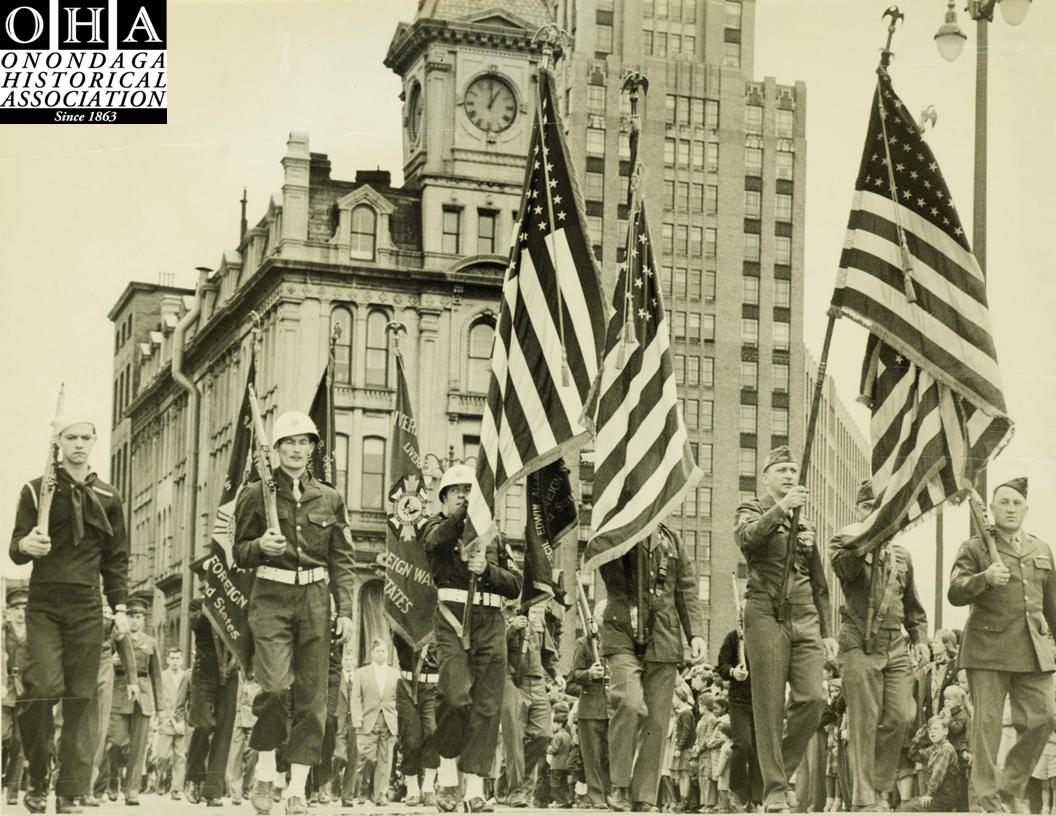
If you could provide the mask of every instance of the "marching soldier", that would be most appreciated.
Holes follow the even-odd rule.
[[[958,665],[966,670],[974,711],[971,733],[971,783],[981,808],[992,811],[1030,812],[1024,799],[1027,783],[1052,731],[1056,707],[1053,691],[1053,672],[1056,666],[1052,635],[1056,628],[1056,567],[1048,544],[1022,529],[1027,509],[1027,478],[1015,478],[994,488],[991,507],[994,528],[986,533],[995,539],[997,560],[991,558],[987,545],[975,535],[961,546],[952,569],[948,597],[952,605],[973,607],[965,626]],[[998,773],[996,761],[1002,729],[1003,700],[1010,697],[1012,720],[1018,739],[1005,756],[1003,773]]]
[[[116,669],[109,732],[110,784],[108,794],[111,801],[117,800],[117,791],[124,771],[123,788],[125,806],[139,805],[138,796],[145,762],[151,717],[157,712],[164,709],[163,686],[158,648],[154,639],[143,631],[145,613],[151,604],[144,596],[135,596],[128,601],[128,616],[130,631],[125,637],[129,639],[134,655],[135,673],[127,673],[124,668]]]
[[[183,655],[178,647],[169,647],[166,656],[167,667],[161,672],[166,708],[158,711],[158,728],[154,743],[154,756],[157,761],[157,774],[159,787],[164,780],[168,779],[170,796],[175,800],[180,799],[185,773],[186,745],[186,709],[189,675],[183,668]]]
[[[22,684],[21,675],[21,666],[26,641],[25,609],[29,596],[28,589],[16,588],[8,591],[6,598],[3,647],[6,669],[3,703],[3,742],[4,770],[3,777],[6,788],[6,804],[13,805],[17,803],[17,796],[20,789],[25,761],[17,722],[16,705],[19,690]]]
[[[407,797],[403,803],[409,806],[435,806],[434,782],[435,772],[439,765],[439,757],[433,737],[436,727],[438,669],[435,645],[429,642],[421,652],[415,652],[401,636],[394,632],[392,637],[397,655],[401,678],[396,691],[400,769],[407,787]]]
[[[277,418],[272,434],[280,465],[274,472],[280,529],[269,529],[262,484],[256,481],[241,492],[236,505],[235,561],[241,569],[255,569],[256,579],[247,614],[254,643],[253,671],[262,689],[253,706],[258,717],[249,745],[259,752],[252,803],[259,814],[271,812],[271,785],[276,776],[275,749],[285,743],[291,778],[284,795],[287,814],[307,814],[305,786],[310,768],[320,761],[326,720],[331,598],[332,590],[338,613],[336,632],[342,642],[351,635],[354,582],[354,559],[345,524],[345,506],[337,491],[314,478],[307,468],[320,437],[313,421],[301,412],[289,412]],[[292,712],[292,727],[287,738],[287,721]]]
[[[800,469],[786,445],[769,452],[762,473],[767,494],[742,503],[737,509],[735,537],[749,568],[744,620],[746,654],[751,666],[750,679],[757,751],[764,784],[764,812],[787,812],[788,779],[797,768],[825,710],[826,699],[822,681],[824,661],[835,658],[838,646],[828,635],[829,610],[828,589],[821,558],[815,545],[813,525],[801,519],[787,586],[783,586],[792,511],[805,505],[808,497],[807,489],[797,484]],[[778,620],[778,607],[786,608],[782,620]],[[786,706],[786,683],[791,687]]]
[[[118,490],[98,479],[87,461],[97,439],[93,420],[83,415],[67,414],[54,422],[61,462],[54,472],[55,483],[47,534],[37,527],[38,506],[43,478],[34,479],[21,489],[10,547],[10,558],[17,564],[33,563],[26,616],[26,659],[22,674],[24,688],[17,707],[20,732],[28,763],[29,781],[24,803],[31,813],[45,812],[54,724],[53,704],[62,701],[63,728],[58,753],[56,808],[58,813],[74,812],[89,789],[97,726],[92,708],[103,638],[102,607],[99,584],[101,574],[106,597],[115,612],[115,626],[127,632],[128,541]]]
[[[703,620],[693,562],[686,556],[679,538],[663,524],[647,540],[635,546],[647,548],[647,573],[645,577],[644,607],[639,605],[639,554],[636,549],[600,567],[607,594],[601,633],[603,657],[607,659],[611,677],[610,691],[614,708],[609,724],[609,766],[613,790],[609,805],[616,811],[656,812],[661,762],[675,688],[677,665],[685,661],[682,632],[691,645],[691,660],[698,661],[704,657],[706,645],[703,635]],[[645,627],[645,650],[639,656],[636,634],[640,623]]]
[[[506,554],[493,541],[485,548],[476,548],[465,561],[459,547],[465,524],[468,496],[476,478],[468,466],[455,464],[442,475],[438,490],[441,510],[423,525],[422,538],[438,593],[438,606],[434,619],[438,663],[440,667],[436,738],[440,759],[436,796],[438,810],[449,813],[458,807],[458,770],[465,776],[465,808],[472,813],[491,810],[484,797],[483,777],[490,775],[497,744],[506,666],[505,624],[501,612],[502,599],[520,597],[521,577],[507,566]],[[460,637],[471,574],[478,576],[469,623],[469,648],[464,650]]]
[[[849,733],[848,753],[853,810],[887,809],[888,798],[895,788],[898,761],[916,711],[913,666],[902,629],[906,629],[917,662],[926,663],[929,657],[927,617],[916,591],[910,554],[904,547],[887,541],[863,557],[845,546],[858,534],[858,528],[871,512],[875,498],[869,478],[859,485],[856,506],[857,522],[836,533],[829,547],[832,566],[841,583],[844,595],[839,636],[840,667]]]
[[[566,692],[578,697],[576,721],[589,806],[594,809],[605,809],[610,788],[610,781],[608,757],[608,701],[605,667],[595,660],[587,635],[577,639],[571,669],[567,677]],[[605,601],[599,601],[594,610],[595,624],[599,633],[603,624]]]

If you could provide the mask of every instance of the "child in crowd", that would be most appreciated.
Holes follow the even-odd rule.
[[[959,812],[961,808],[961,792],[966,783],[956,751],[948,738],[948,728],[946,719],[940,715],[931,718],[928,723],[927,730],[931,746],[928,752],[927,763],[927,781],[924,795],[916,799],[903,804],[902,810],[937,812]]]
[[[676,812],[686,812],[689,807],[690,781],[690,768],[695,735],[695,725],[691,702],[692,696],[688,686],[679,684],[676,688],[673,701],[675,722],[674,745],[671,767],[671,777],[673,782],[677,782],[678,790],[678,798],[672,809]]]
[[[1032,777],[1040,781],[1041,797],[1041,814],[1056,814],[1056,731],[1049,737],[1043,752],[1032,773]]]
[[[572,788],[570,784],[569,769],[572,763],[571,756],[573,748],[572,737],[568,726],[569,706],[565,701],[558,701],[553,707],[554,732],[547,749],[547,759],[549,765],[551,808],[568,808],[572,806]]]
[[[722,740],[717,752],[713,757],[712,778],[715,783],[717,794],[717,800],[716,811],[722,813],[735,812],[739,809],[735,806],[730,790],[730,762],[733,750],[732,733],[728,714],[718,717],[714,731],[716,740]]]
[[[947,722],[948,738],[956,753],[962,772],[962,783],[958,802],[960,810],[968,810],[968,781],[970,774],[971,757],[970,750],[970,715],[964,690],[958,685],[950,685],[942,692],[944,701],[942,715]]]
[[[717,790],[714,785],[711,772],[712,768],[710,753],[708,747],[717,718],[713,710],[714,699],[710,693],[705,692],[698,698],[698,708],[700,717],[697,723],[695,744],[692,750],[696,755],[698,767],[698,781],[700,792],[701,811],[705,813],[713,812],[717,801]]]

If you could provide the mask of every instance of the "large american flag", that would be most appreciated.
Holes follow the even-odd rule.
[[[871,406],[872,468],[876,505],[856,540],[863,549],[885,540],[919,520],[945,500],[962,498],[972,487],[977,473],[1009,440],[1013,425],[1006,413],[982,272],[970,248],[937,161],[892,85],[888,73],[880,71],[832,305],[833,312],[861,323],[870,333],[863,371],[861,397]]]
[[[600,386],[596,397],[592,535],[585,552],[584,570],[590,571],[620,556],[651,534],[702,476],[692,456],[680,407],[670,349],[669,326],[663,306],[657,267],[642,197],[636,194],[632,208],[626,259],[620,266],[613,302],[615,313],[609,322]]]
[[[608,313],[586,229],[586,221],[554,101],[552,76],[545,70],[539,70],[536,116],[529,153],[519,226],[514,232],[491,360],[491,381],[482,420],[480,450],[476,474],[478,485],[469,500],[466,542],[489,540],[495,533],[494,512],[496,496],[514,481],[584,444],[590,433],[583,412],[597,375]]]

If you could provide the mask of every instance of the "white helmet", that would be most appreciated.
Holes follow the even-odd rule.
[[[316,425],[308,415],[297,411],[290,411],[279,416],[275,422],[272,434],[272,447],[277,447],[280,441],[285,438],[300,435],[308,435],[312,437],[314,442],[318,443],[320,438]]]
[[[475,475],[472,469],[468,466],[464,464],[455,464],[446,470],[442,476],[438,488],[438,498],[443,499],[444,491],[448,488],[459,484],[472,485],[476,483]]]

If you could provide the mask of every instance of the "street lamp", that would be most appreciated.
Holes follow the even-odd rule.
[[[947,61],[954,61],[960,56],[967,38],[958,25],[956,12],[954,6],[956,0],[948,0],[945,20],[934,37],[940,55]]]

